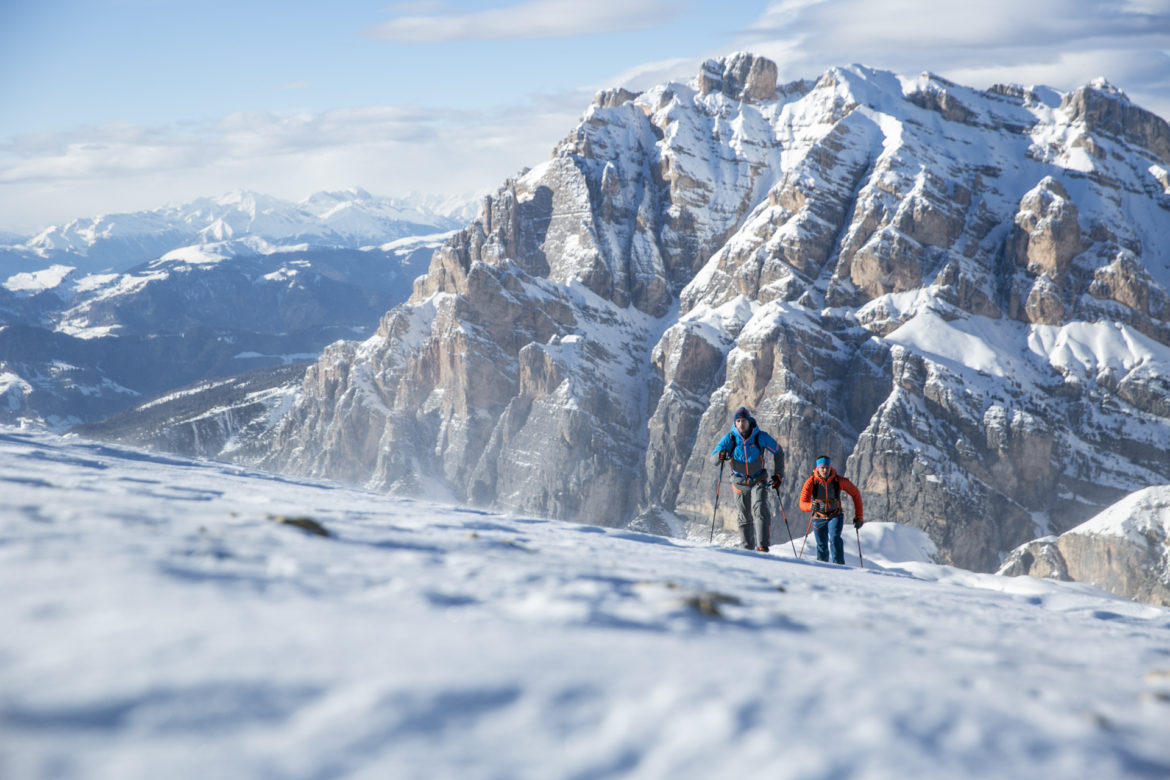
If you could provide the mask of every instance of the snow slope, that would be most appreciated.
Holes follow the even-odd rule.
[[[1163,486],[1137,491],[1093,518],[1068,532],[1078,534],[1122,537],[1136,543],[1144,543],[1147,534],[1153,534],[1164,539],[1170,539],[1170,492]]]
[[[1116,599],[1088,586],[972,573],[915,560],[930,553],[922,532],[889,524],[864,527],[865,570],[794,560],[788,545],[765,555],[689,541],[391,498],[331,483],[285,478],[221,463],[189,460],[3,428],[0,444],[0,778],[545,778],[554,777],[981,778],[1165,778],[1170,767],[1170,611]],[[271,518],[312,517],[332,534],[323,538]]]

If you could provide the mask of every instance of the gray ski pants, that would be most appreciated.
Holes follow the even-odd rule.
[[[757,477],[754,481],[739,475],[733,475],[731,482],[736,498],[738,513],[738,523],[744,548],[770,547],[770,535],[771,517],[767,494],[768,486],[766,471],[762,477]]]

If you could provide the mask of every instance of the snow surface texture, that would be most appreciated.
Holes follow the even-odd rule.
[[[1170,610],[1121,601],[1085,585],[978,574],[899,557],[931,552],[920,531],[893,525],[866,525],[861,534],[866,569],[834,567],[776,546],[771,555],[594,527],[434,505],[340,486],[10,429],[0,431],[0,771],[4,778],[544,778],[555,777],[982,778],[1166,778],[1170,767]],[[329,532],[325,538],[273,518],[312,518]]]

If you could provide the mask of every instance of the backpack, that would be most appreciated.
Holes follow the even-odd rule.
[[[835,473],[832,479],[826,483],[818,479],[814,479],[812,492],[812,500],[823,500],[826,504],[826,508],[823,514],[824,517],[833,517],[842,512],[843,508],[840,497],[841,493],[841,489],[839,475]],[[833,495],[817,496],[817,490],[819,485],[824,485],[827,491]]]

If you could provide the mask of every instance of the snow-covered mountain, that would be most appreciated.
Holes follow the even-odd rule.
[[[0,420],[60,428],[108,416],[137,402],[195,381],[313,358],[332,340],[369,336],[380,315],[410,295],[413,281],[461,213],[454,201],[442,205],[457,216],[442,214],[433,205],[374,197],[361,190],[317,194],[296,205],[247,192],[139,214],[103,216],[48,230],[24,246],[0,251],[0,356]]]
[[[0,432],[0,775],[28,779],[383,778],[877,778],[1161,780],[1170,774],[1170,611],[1118,599],[1086,585],[973,573],[922,561],[930,544],[916,528],[873,522],[860,529],[865,569],[795,559],[787,544],[766,555],[690,541],[390,497],[340,485],[41,434]]]
[[[778,86],[772,62],[743,54],[707,63],[693,82],[664,84],[643,93],[604,91],[548,161],[508,182],[486,202],[480,216],[441,247],[409,301],[389,313],[369,341],[332,345],[307,373],[302,395],[277,428],[267,467],[398,491],[444,492],[482,506],[617,526],[643,514],[667,512],[698,528],[710,521],[716,490],[709,452],[737,406],[747,405],[789,453],[785,494],[789,507],[816,454],[828,453],[863,490],[867,519],[909,524],[926,531],[947,563],[993,572],[1009,550],[1035,537],[1069,530],[1134,490],[1170,480],[1170,126],[1103,81],[1068,92],[1009,84],[974,90],[927,74],[910,78],[858,66],[831,69],[817,80]]]

